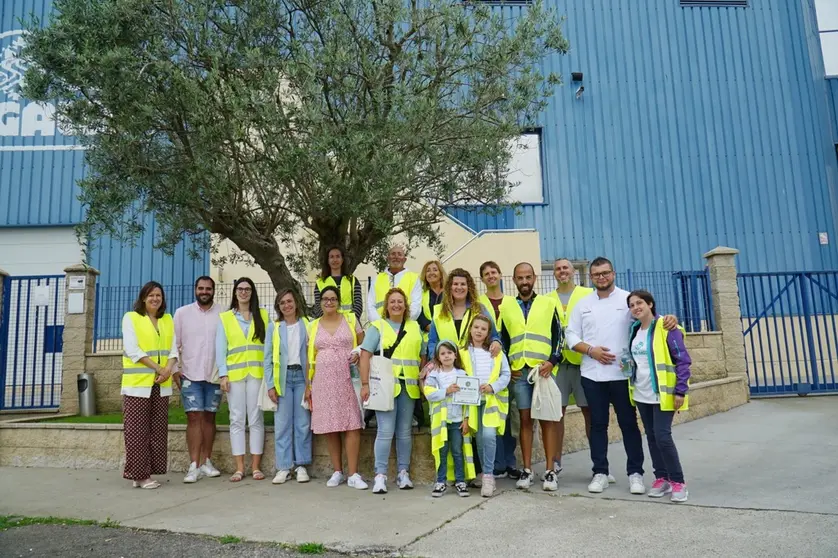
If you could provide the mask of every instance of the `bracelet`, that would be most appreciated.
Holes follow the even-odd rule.
[[[586,355],[591,358],[592,358],[592,356],[591,354],[594,347],[593,346],[589,346],[588,350],[586,351]]]
[[[368,381],[367,383],[363,383],[363,381],[361,385],[364,386],[369,386],[369,385]]]

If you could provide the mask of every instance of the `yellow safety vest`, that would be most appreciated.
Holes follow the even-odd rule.
[[[670,332],[664,328],[663,319],[656,319],[655,326],[649,333],[652,337],[652,343],[654,359],[653,363],[649,354],[650,364],[650,369],[655,371],[653,385],[659,396],[661,411],[674,411],[675,388],[677,383],[677,376],[674,363],[667,344],[667,339]],[[689,407],[689,395],[685,393],[683,406],[678,410],[686,411]],[[633,406],[634,404],[633,394],[634,386],[630,379],[629,384],[629,395]],[[685,330],[679,326],[683,335]]]
[[[502,436],[505,432],[505,426],[506,420],[509,410],[509,393],[508,388],[504,388],[500,393],[485,394],[485,406],[482,421],[482,427],[492,427],[497,428],[497,433]],[[488,383],[493,383],[497,381],[500,375],[502,357],[504,355],[500,354],[493,359],[493,367],[489,378]],[[461,350],[460,353],[464,371],[469,375],[474,375],[470,355],[470,350],[467,348]],[[469,412],[470,416],[478,412],[478,407],[472,407]]]
[[[478,302],[467,309],[463,317],[459,334],[458,336],[453,315],[442,316],[442,304],[435,305],[433,323],[435,327],[439,341],[447,340],[452,342],[460,348],[464,348],[467,345],[472,318],[472,312],[480,312],[481,304]],[[491,309],[486,309],[486,313],[491,314]]]
[[[479,302],[487,309],[496,329],[500,332],[502,327],[502,314],[504,307],[513,304],[517,304],[514,296],[504,295],[501,303],[499,306],[499,311],[500,313],[497,318],[495,317],[494,308],[491,301],[487,295],[484,294],[479,297]]]
[[[340,295],[340,306],[339,311],[342,313],[353,313],[353,308],[354,288],[357,280],[354,276],[350,278],[343,275],[339,289]],[[316,280],[318,291],[322,293],[323,289],[328,286],[338,287],[333,278],[330,276],[324,279],[320,278]]]
[[[417,322],[412,320],[407,320],[405,324],[406,334],[391,357],[393,373],[396,380],[394,387],[394,397],[398,396],[401,391],[400,379],[404,380],[408,395],[412,399],[419,399],[420,395],[419,384],[419,372],[422,343],[421,331]],[[382,347],[387,348],[395,342],[398,334],[386,320],[382,319],[371,325],[379,331],[381,338],[380,342]]]
[[[174,334],[174,324],[171,314],[166,314],[158,319],[156,330],[148,316],[143,316],[135,312],[126,313],[131,319],[140,349],[150,358],[162,366],[166,365],[171,350]],[[139,362],[134,362],[123,354],[123,371],[121,384],[122,388],[153,387],[156,374],[154,370]],[[159,386],[164,387],[169,387],[173,384],[171,377]]]
[[[232,309],[221,313],[220,317],[227,339],[227,354],[226,361],[229,381],[234,382],[243,380],[249,375],[260,380],[264,375],[264,343],[255,338],[254,323],[252,317],[248,330],[247,339],[244,334]],[[266,329],[269,322],[268,314],[265,309],[259,309]]]
[[[526,320],[518,302],[504,307],[501,313],[503,323],[510,337],[509,359],[512,370],[521,370],[525,367],[533,367],[549,359],[553,351],[551,336],[552,321],[556,312],[554,299],[547,296],[536,296],[533,302]],[[557,367],[553,368],[553,374],[557,374]]]
[[[269,386],[267,388],[274,387],[277,393],[277,397],[281,395],[280,366],[280,359],[281,355],[280,350],[280,325],[281,321],[276,321],[274,327],[272,341],[272,362],[273,370],[274,386]],[[303,324],[307,331],[309,330],[310,324],[307,318],[303,317],[299,319]]]
[[[376,279],[375,285],[376,307],[377,312],[381,315],[386,295],[389,290],[394,287],[400,288],[404,293],[408,303],[410,302],[411,294],[416,282],[420,279],[417,273],[407,271],[403,275],[400,281],[395,285],[391,285],[390,280],[390,275],[386,272],[379,273]]]
[[[308,342],[309,380],[313,379],[315,372],[315,367],[317,351],[315,345],[315,339],[321,318],[314,319],[308,329]],[[353,313],[342,314],[348,325],[352,335],[353,343],[352,347],[353,349],[357,346],[356,319]]]
[[[568,303],[567,308],[563,308],[557,292],[553,291],[547,295],[555,300],[556,306],[556,312],[563,330],[567,328],[571,311],[580,300],[586,296],[594,292],[594,289],[577,285],[572,292]],[[582,354],[572,350],[565,345],[562,350],[562,354],[565,362],[576,365],[581,365],[583,356]]]
[[[441,462],[440,452],[448,440],[447,417],[447,407],[444,401],[430,402],[431,434],[431,441],[432,451],[435,461],[436,470],[438,470]],[[463,436],[463,449],[466,481],[476,477],[471,434],[477,431],[477,414],[470,407],[468,421],[470,433]],[[453,457],[449,450],[447,461],[447,478],[450,482],[455,480]],[[437,388],[425,385],[423,390],[426,397],[437,391]]]

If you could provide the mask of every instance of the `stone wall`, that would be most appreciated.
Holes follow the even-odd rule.
[[[721,332],[703,332],[701,333],[687,333],[685,339],[685,344],[693,363],[691,367],[691,384],[727,377],[723,338]]]

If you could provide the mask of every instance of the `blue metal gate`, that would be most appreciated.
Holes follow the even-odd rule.
[[[2,392],[0,399],[0,410],[38,410],[59,408],[62,382],[62,345],[65,309],[65,276],[49,276],[6,277],[4,281],[2,313],[0,324],[0,385]]]
[[[747,365],[751,395],[762,395],[824,393],[838,391],[836,372],[838,363],[838,272],[741,273],[738,280]]]

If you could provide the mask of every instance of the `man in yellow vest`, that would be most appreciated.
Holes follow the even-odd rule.
[[[538,296],[533,289],[536,279],[534,267],[528,263],[520,263],[514,268],[513,279],[519,294],[514,305],[503,305],[500,314],[502,338],[508,350],[508,358],[511,369],[512,381],[511,388],[520,414],[520,439],[524,469],[523,474],[516,484],[518,488],[527,489],[532,485],[533,475],[531,465],[534,428],[531,413],[533,386],[527,380],[527,374],[532,369],[537,369],[542,378],[551,375],[559,361],[561,331],[554,299],[548,296]],[[558,423],[550,421],[540,421],[545,455],[555,456]],[[558,483],[554,472],[551,468],[545,475],[542,487],[544,491],[557,491]]]
[[[581,409],[585,423],[586,437],[590,437],[590,414],[584,391],[582,387],[580,366],[582,361],[582,355],[574,351],[563,342],[561,358],[555,378],[562,395],[562,415],[566,415],[566,408],[572,401]],[[563,333],[567,327],[570,314],[578,301],[593,292],[592,288],[580,286],[574,283],[575,269],[568,258],[560,258],[555,260],[553,273],[558,285],[556,290],[549,294],[556,302],[556,308]],[[564,419],[558,425],[557,455],[553,457],[553,470],[557,476],[562,470],[561,461],[565,428]]]
[[[373,284],[369,290],[367,304],[367,321],[375,322],[382,318],[380,313],[383,308],[385,295],[391,288],[398,287],[405,293],[409,300],[410,320],[416,320],[422,311],[422,287],[417,273],[406,270],[404,266],[407,258],[404,246],[396,244],[389,249],[387,258],[388,268],[378,274]]]

